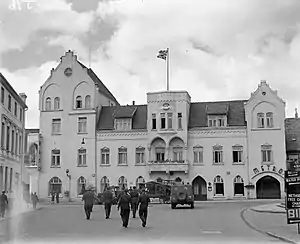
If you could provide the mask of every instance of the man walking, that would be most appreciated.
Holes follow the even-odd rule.
[[[127,228],[128,226],[129,221],[130,209],[131,198],[128,192],[128,189],[125,189],[123,194],[120,197],[120,199],[118,203],[118,211],[121,208],[120,214],[122,219],[123,225],[123,227]]]
[[[86,216],[86,219],[89,220],[91,216],[92,208],[93,210],[94,200],[94,194],[91,190],[91,188],[88,188],[86,192],[83,194],[82,201],[84,201],[84,208]]]
[[[107,220],[110,216],[112,203],[113,201],[113,195],[110,189],[110,187],[107,187],[103,194],[104,207],[105,209],[106,218]]]
[[[131,207],[133,214],[133,218],[136,218],[136,214],[138,201],[139,194],[137,190],[136,191],[136,186],[134,186],[132,191],[130,192],[131,200]]]
[[[150,201],[150,199],[148,195],[145,190],[144,188],[142,191],[142,193],[139,197],[138,201],[139,209],[139,216],[142,222],[142,226],[145,227],[146,225],[148,213],[148,205]]]
[[[8,206],[8,199],[6,195],[5,196],[5,191],[2,191],[2,194],[0,196],[0,218],[4,218],[5,217],[5,213],[6,209]]]
[[[36,191],[33,195],[32,193],[32,200],[33,208],[36,209],[38,200],[38,195],[37,197]]]

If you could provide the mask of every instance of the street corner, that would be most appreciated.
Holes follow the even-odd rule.
[[[281,214],[286,214],[286,212],[285,207],[281,206],[283,205],[279,203],[271,203],[273,204],[268,204],[256,206],[249,208],[252,211],[260,213],[264,213]]]
[[[268,236],[283,242],[295,244],[300,243],[300,237],[297,233],[297,227],[295,226],[288,225],[286,221],[286,216],[282,214],[277,214],[271,211],[267,211],[267,208],[257,208],[254,210],[251,208],[246,208],[241,211],[241,217],[245,224],[250,228],[266,236]]]

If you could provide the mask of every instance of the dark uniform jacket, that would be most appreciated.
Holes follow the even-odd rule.
[[[0,197],[0,208],[1,210],[5,209],[6,206],[8,206],[8,199],[6,195],[5,194],[1,194]]]
[[[140,203],[140,209],[147,209],[148,206],[150,201],[150,197],[148,195],[144,193],[143,193],[139,196],[138,203],[139,205]]]
[[[82,199],[84,201],[84,205],[87,206],[93,206],[94,202],[94,193],[90,191],[88,191],[84,193]]]
[[[130,195],[129,195],[125,193],[121,195],[118,205],[118,207],[121,207],[121,210],[130,210],[130,205],[131,199]]]
[[[103,199],[104,203],[108,203],[112,204],[113,200],[113,195],[111,191],[106,190],[103,194]]]
[[[137,203],[138,201],[139,194],[137,190],[133,190],[130,194],[132,203]]]

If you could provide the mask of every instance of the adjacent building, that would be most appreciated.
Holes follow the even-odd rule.
[[[197,200],[215,199],[274,198],[284,198],[284,173],[286,161],[285,128],[285,103],[266,82],[262,81],[248,99],[244,100],[213,102],[193,102],[187,91],[170,91],[147,93],[147,104],[121,106],[116,99],[92,70],[83,65],[72,52],[68,51],[56,68],[51,70],[51,74],[39,91],[40,127],[36,141],[37,149],[36,170],[38,175],[35,179],[39,197],[48,197],[51,192],[60,192],[62,197],[70,193],[72,198],[80,197],[83,187],[87,184],[94,184],[98,192],[102,192],[106,185],[124,187],[139,186],[148,181],[170,180],[188,182],[193,185],[194,193]]]
[[[0,114],[1,118],[0,143],[0,189],[9,192],[18,192],[21,188],[21,182],[24,190],[28,189],[28,176],[24,166],[24,144],[25,136],[25,113],[27,109],[26,100],[26,96],[24,93],[18,94],[13,88],[4,76],[0,72],[0,86],[1,90],[0,95]]]

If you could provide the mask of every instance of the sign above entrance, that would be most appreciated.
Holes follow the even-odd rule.
[[[279,174],[283,176],[284,175],[284,171],[281,167],[278,171],[276,167],[277,166],[267,165],[263,165],[260,167],[260,171],[258,168],[254,168],[253,171],[255,175],[256,175],[263,172],[273,172]]]

